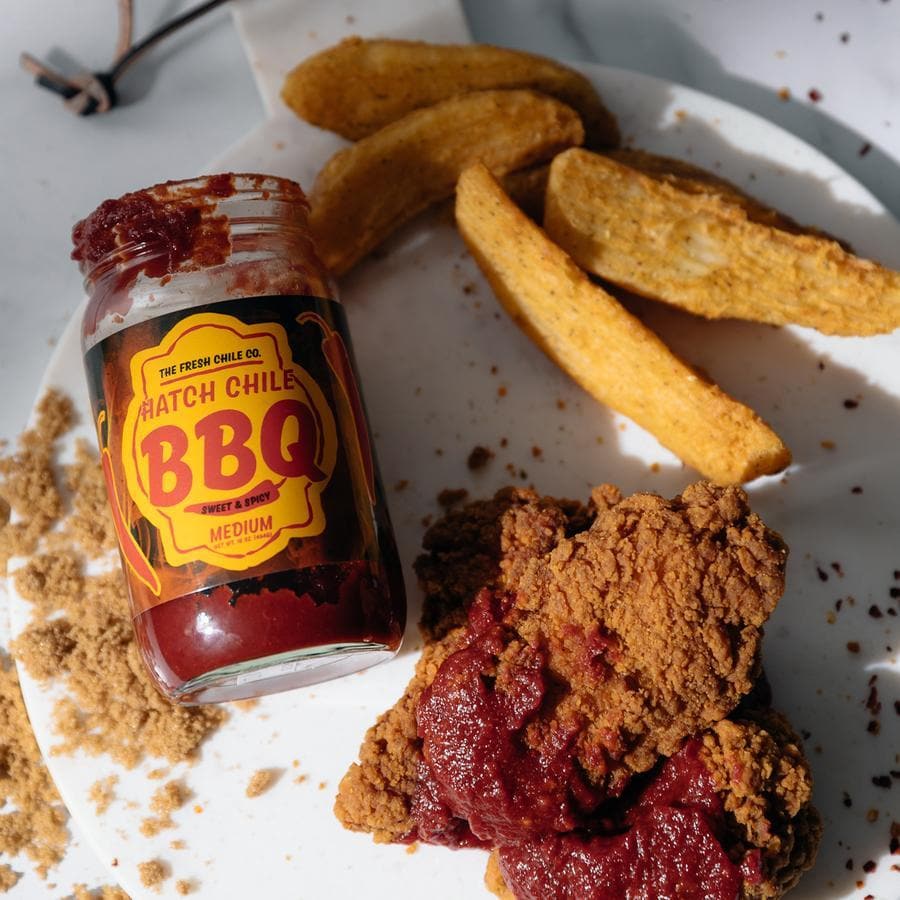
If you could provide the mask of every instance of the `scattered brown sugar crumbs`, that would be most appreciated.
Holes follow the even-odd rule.
[[[158,789],[152,796],[150,800],[150,809],[156,816],[144,818],[140,826],[140,830],[143,835],[149,837],[155,836],[162,830],[175,827],[175,823],[172,819],[171,814],[184,806],[189,797],[189,792],[183,784],[177,781],[171,781]]]
[[[437,502],[443,508],[448,509],[460,503],[466,499],[468,495],[467,489],[461,488],[457,489],[445,488],[437,495]]]
[[[413,855],[418,851],[419,847],[419,842],[414,842],[408,845],[405,852],[409,855]]]
[[[151,780],[161,780],[169,775],[169,770],[166,768],[155,768],[147,773],[147,778]]]
[[[13,870],[7,863],[0,866],[0,893],[6,893],[15,886],[21,876]]]
[[[317,787],[320,791],[325,790],[327,786],[327,782],[325,781],[320,781]]]
[[[182,850],[186,849],[187,845],[185,840],[181,839],[176,839],[169,842],[170,849],[177,850]]]
[[[95,810],[95,814],[99,816],[105,813],[115,798],[115,786],[118,782],[118,776],[114,775],[110,775],[93,783],[89,790],[88,798],[94,804]]]
[[[258,707],[260,702],[259,698],[250,698],[248,699],[234,701],[232,705],[242,712],[248,712],[252,711]]]
[[[151,888],[158,888],[169,875],[166,865],[158,860],[150,860],[144,862],[138,863],[138,870],[141,882],[144,887]]]
[[[251,777],[246,788],[245,793],[248,798],[254,798],[261,795],[271,788],[277,779],[278,772],[273,769],[258,769]]]
[[[63,858],[69,840],[66,825],[68,816],[46,768],[29,723],[16,672],[11,660],[0,652],[0,810],[0,854],[11,857],[24,852],[33,863],[38,874],[44,879],[49,869]]]
[[[472,471],[476,471],[485,467],[495,455],[491,449],[482,445],[476,445],[469,454],[467,460],[467,467]]]
[[[183,879],[176,880],[175,889],[178,894],[183,896],[192,893],[194,889],[194,885],[191,881]]]
[[[791,97],[790,90],[786,87],[781,87],[778,92],[778,97],[783,101],[789,101]]]

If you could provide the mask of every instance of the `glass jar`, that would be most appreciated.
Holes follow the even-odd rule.
[[[165,696],[182,703],[216,702],[257,696],[344,675],[392,657],[399,647],[407,614],[401,570],[358,387],[345,316],[329,276],[316,255],[307,226],[308,203],[298,184],[263,175],[221,175],[159,185],[106,202],[73,229],[74,257],[81,266],[90,300],[83,318],[82,345],[100,451],[141,653],[153,680]]]

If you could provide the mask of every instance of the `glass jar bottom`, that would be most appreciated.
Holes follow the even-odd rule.
[[[170,698],[183,705],[214,703],[247,699],[315,684],[360,671],[388,660],[396,655],[397,650],[382,644],[366,643],[344,643],[296,650],[222,667],[194,678],[171,691]]]

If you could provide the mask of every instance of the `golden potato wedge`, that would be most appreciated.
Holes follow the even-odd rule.
[[[287,75],[282,91],[284,102],[304,120],[353,140],[361,139],[412,111],[470,91],[527,88],[551,95],[577,110],[583,120],[589,146],[600,148],[619,145],[618,125],[587,78],[574,70],[541,56],[487,45],[442,45],[400,40],[368,40],[352,37],[305,60]]]
[[[790,460],[790,453],[778,437],[754,412],[702,378],[676,356],[651,331],[600,288],[513,203],[484,166],[476,165],[463,173],[457,186],[456,221],[465,241],[503,306],[540,348],[595,398],[624,414],[655,435],[661,443],[708,478],[723,484],[737,483],[782,470]]]
[[[686,161],[655,154],[636,148],[613,149],[605,154],[611,158],[646,175],[668,183],[681,190],[695,194],[712,194],[743,207],[749,220],[796,234],[808,234],[836,241],[846,250],[852,253],[852,248],[844,241],[814,226],[802,225],[783,213],[763,204],[724,178]]]
[[[333,156],[319,173],[310,193],[310,224],[322,260],[337,275],[342,274],[385,239],[392,231],[432,204],[452,195],[459,174],[479,159],[498,175],[549,160],[558,152],[583,141],[583,128],[576,112],[553,98],[530,91],[488,91],[468,93],[413,112]]]
[[[832,240],[808,234],[792,233],[761,220],[743,204],[717,190],[702,192],[686,188],[676,180],[657,180],[604,156],[585,152],[567,152],[554,159],[547,188],[544,224],[548,234],[586,270],[645,297],[661,300],[707,318],[731,317],[777,324],[801,324],[831,335],[867,335],[889,332],[900,326],[900,275],[873,262],[853,256]]]

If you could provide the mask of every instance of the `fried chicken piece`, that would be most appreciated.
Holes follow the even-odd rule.
[[[404,697],[366,735],[359,764],[352,767],[342,783],[336,806],[337,817],[349,828],[373,832],[379,840],[396,840],[414,833],[412,808],[422,756],[415,712],[440,663],[472,638],[461,623],[478,590],[500,591],[515,599],[502,617],[504,633],[492,670],[481,673],[499,694],[516,687],[518,671],[531,648],[540,648],[547,686],[520,737],[538,757],[565,732],[571,736],[569,752],[599,798],[620,793],[633,773],[651,769],[659,756],[674,753],[685,738],[729,714],[757,676],[760,629],[781,595],[786,551],[780,539],[749,511],[743,491],[698,483],[670,503],[651,493],[624,499],[608,485],[595,490],[588,508],[557,502],[524,490],[500,492],[492,501],[473,504],[448,516],[429,531],[417,569],[426,593],[423,633],[434,639]]]

